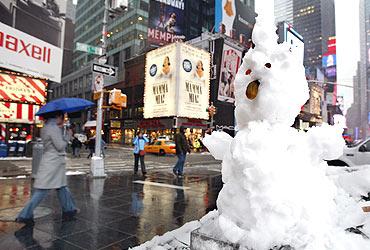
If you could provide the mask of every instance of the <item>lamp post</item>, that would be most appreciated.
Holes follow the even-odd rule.
[[[103,89],[98,100],[97,107],[96,131],[95,146],[95,156],[92,157],[91,162],[91,172],[93,177],[106,177],[104,166],[104,161],[101,153],[102,136],[101,132],[102,128],[102,117],[103,109],[102,111],[104,93]],[[99,60],[106,62],[107,58],[106,57],[106,40],[107,26],[109,11],[109,0],[105,0],[104,11],[103,23],[102,32],[102,56]]]

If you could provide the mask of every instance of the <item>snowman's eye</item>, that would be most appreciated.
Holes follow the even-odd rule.
[[[265,67],[270,68],[271,68],[271,63],[267,63],[266,62]]]
[[[246,75],[250,75],[252,71],[253,70],[249,69],[245,72]]]

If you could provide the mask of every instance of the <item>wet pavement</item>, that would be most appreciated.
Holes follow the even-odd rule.
[[[0,249],[124,249],[132,247],[151,239],[156,235],[161,235],[171,230],[181,227],[184,223],[201,218],[204,214],[214,209],[218,193],[222,186],[220,173],[206,168],[189,169],[184,179],[177,179],[168,171],[155,171],[150,173],[147,178],[133,176],[129,174],[109,177],[105,179],[89,179],[86,175],[68,176],[69,187],[78,206],[81,210],[73,221],[62,221],[58,200],[55,192],[51,191],[41,205],[40,217],[35,219],[36,223],[34,227],[21,228],[22,226],[10,221],[0,221]],[[8,220],[12,220],[16,211],[22,207],[29,198],[31,191],[30,179],[9,179],[0,181],[0,219],[8,216]]]
[[[133,168],[134,159],[132,151],[132,148],[122,147],[110,147],[106,151],[105,165],[106,173],[111,174],[120,174],[126,172],[131,172]],[[12,160],[0,160],[0,177],[4,176],[27,175],[31,173],[32,159],[23,159],[21,158],[16,161]],[[148,154],[145,155],[145,162],[148,170],[153,170],[168,169],[173,167],[177,161],[177,157],[173,155],[159,156],[155,154]],[[91,160],[87,158],[88,152],[84,147],[81,151],[81,158],[74,158],[69,152],[67,155],[67,171],[78,171],[86,173],[89,173],[90,169]],[[202,153],[193,153],[187,156],[186,167],[190,167],[202,165],[220,165],[222,162],[215,160],[209,153],[206,152]]]

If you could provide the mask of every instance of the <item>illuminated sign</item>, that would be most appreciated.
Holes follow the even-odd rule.
[[[334,54],[329,54],[331,55],[324,56],[322,59],[322,67],[327,68],[329,67],[336,66],[336,55]]]
[[[35,114],[39,109],[40,106],[36,105],[28,104],[15,103],[5,102],[0,102],[0,122],[8,122],[27,123],[31,124],[37,122],[35,121],[39,121]]]
[[[208,114],[206,110],[209,104],[210,61],[210,54],[203,50],[181,43],[176,43],[151,51],[147,53],[146,62],[144,102],[144,119],[150,118],[175,116],[202,119],[208,119]]]
[[[0,22],[0,66],[9,69],[17,71],[38,77],[46,78],[56,82],[61,82],[62,61],[63,53],[61,49],[25,33],[15,29]]]
[[[40,104],[45,103],[47,82],[45,80],[41,80],[33,78],[19,76],[10,74],[0,73],[0,100],[7,101],[13,101],[25,103],[35,103]]]

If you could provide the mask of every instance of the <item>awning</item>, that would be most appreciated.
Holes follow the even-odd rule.
[[[39,117],[36,117],[35,114],[39,109],[40,108],[38,105],[28,104],[15,103],[7,102],[1,102],[0,100],[0,122],[10,123],[14,122],[15,123],[27,123],[32,124],[36,122],[40,122]]]
[[[96,120],[89,120],[91,121],[87,121],[83,126],[85,128],[92,127],[96,127]]]
[[[14,75],[10,74],[0,73],[0,100],[5,101],[17,102],[24,103],[33,103],[40,104],[45,103],[47,82],[44,80],[33,78]]]

